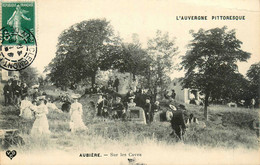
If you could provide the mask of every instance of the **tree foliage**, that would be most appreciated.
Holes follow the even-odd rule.
[[[189,50],[187,51],[185,57],[184,55],[181,63],[186,72],[185,76],[183,80],[183,87],[187,88],[191,88],[200,90],[205,96],[205,116],[207,119],[207,110],[208,100],[210,96],[219,97],[219,96],[229,92],[234,89],[231,85],[236,84],[235,80],[236,81],[241,77],[238,73],[237,66],[237,61],[246,61],[250,57],[250,53],[246,52],[241,49],[242,42],[236,38],[236,34],[235,30],[227,31],[227,27],[224,26],[223,28],[217,28],[206,30],[201,29],[196,33],[192,31],[191,32],[193,39],[188,46]]]
[[[249,85],[250,90],[251,100],[252,98],[256,99],[259,98],[260,88],[260,62],[257,63],[253,64],[252,64],[247,72],[247,74],[246,74],[250,82],[250,87]]]
[[[173,72],[173,63],[174,65],[173,57],[178,54],[178,49],[175,45],[175,43],[174,39],[170,39],[170,38],[168,33],[162,33],[159,29],[156,33],[156,36],[148,41],[148,46],[147,51],[151,61],[150,70],[148,74],[146,74],[149,86],[154,90],[154,93],[157,93],[157,87],[159,86],[163,88],[167,83],[165,82],[168,82],[169,78],[168,74]]]
[[[120,54],[120,38],[114,35],[113,30],[109,22],[104,19],[96,19],[92,20],[84,21],[73,25],[68,29],[64,30],[59,37],[57,47],[56,56],[51,62],[45,70],[50,72],[48,75],[53,83],[54,82],[58,85],[63,85],[68,86],[72,83],[76,83],[86,78],[91,78],[92,82],[92,86],[95,82],[95,76],[98,69],[105,70],[109,69],[113,63],[114,56]]]
[[[21,81],[26,83],[29,87],[37,83],[38,79],[38,73],[36,68],[30,66],[24,69],[19,71],[21,79]]]

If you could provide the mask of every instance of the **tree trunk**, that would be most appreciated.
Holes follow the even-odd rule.
[[[209,93],[206,93],[205,97],[204,110],[204,116],[206,120],[207,122],[208,120],[208,108],[207,110],[208,105]]]

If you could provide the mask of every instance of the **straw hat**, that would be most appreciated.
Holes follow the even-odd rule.
[[[170,104],[169,106],[172,110],[176,111],[177,109],[174,105]]]
[[[45,95],[44,95],[37,97],[38,99],[39,100],[45,100]]]
[[[81,97],[80,94],[73,94],[72,93],[71,98],[76,99]]]

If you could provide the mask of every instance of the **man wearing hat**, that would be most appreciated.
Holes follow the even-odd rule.
[[[175,134],[179,137],[177,138],[182,139],[182,137],[185,131],[186,127],[184,118],[182,110],[178,110],[175,106],[171,105],[168,106],[171,108],[173,114],[171,120],[171,125],[174,132],[171,135],[175,132]]]
[[[12,104],[13,92],[12,85],[12,81],[9,79],[7,84],[5,85],[3,89],[4,93],[5,101],[5,106],[10,105]]]

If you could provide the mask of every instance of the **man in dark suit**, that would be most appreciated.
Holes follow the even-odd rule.
[[[119,80],[116,75],[116,78],[114,82],[113,86],[116,90],[117,93],[118,91],[119,84]]]
[[[4,92],[5,102],[5,106],[10,105],[12,104],[13,92],[12,84],[11,80],[8,80],[8,83],[4,86],[3,90]]]
[[[175,133],[179,138],[180,139],[182,139],[182,137],[184,134],[186,127],[184,117],[182,110],[177,110],[176,106],[170,105],[171,110],[172,108],[173,115],[171,120],[171,124],[172,128]],[[172,132],[171,136],[173,134]]]

